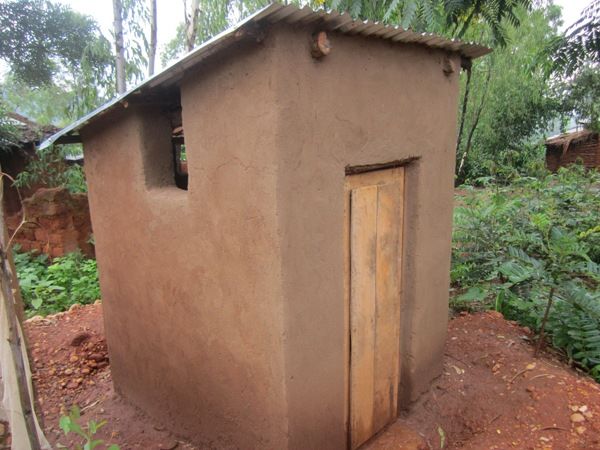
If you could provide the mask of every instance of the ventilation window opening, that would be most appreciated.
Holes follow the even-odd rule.
[[[183,127],[180,120],[176,123],[172,129],[172,148],[173,158],[174,178],[175,184],[179,189],[186,190],[188,189],[188,172],[186,148],[184,140],[184,134]],[[181,119],[181,113],[179,113],[179,119]]]

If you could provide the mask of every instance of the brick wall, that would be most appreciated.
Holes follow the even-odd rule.
[[[551,171],[557,171],[559,167],[566,166],[575,163],[579,160],[587,168],[600,168],[600,140],[597,134],[586,141],[570,144],[568,151],[563,155],[562,147],[552,146],[548,146],[546,152],[546,162],[547,168]]]
[[[23,250],[28,251],[32,250],[44,253],[53,258],[58,257],[78,249],[87,256],[94,257],[94,247],[89,241],[92,234],[92,230],[88,202],[86,194],[72,194],[64,188],[41,188],[30,197],[23,201],[23,209],[27,221],[23,226],[16,237],[15,242],[21,245]],[[15,231],[23,215],[19,212],[8,217],[7,224],[10,236]]]

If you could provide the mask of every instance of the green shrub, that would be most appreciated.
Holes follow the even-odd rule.
[[[69,146],[65,146],[55,145],[36,152],[35,158],[30,159],[25,169],[19,173],[15,180],[15,186],[19,188],[41,185],[51,188],[56,187],[65,187],[72,193],[76,193],[87,192],[87,187],[83,167],[76,164],[71,165],[67,163],[65,159],[73,149]]]
[[[13,255],[27,316],[39,314],[44,315],[64,311],[74,304],[89,304],[100,298],[100,294],[96,261],[84,257],[79,253],[71,253],[63,257],[56,258],[51,263],[46,255],[36,255],[30,252],[23,253],[16,247]]]
[[[536,330],[540,329],[546,309],[550,306],[546,328],[555,346],[562,348],[571,359],[600,380],[600,175],[593,171],[586,172],[580,165],[538,178],[519,178],[510,186],[503,187],[490,185],[485,189],[471,189],[456,209],[453,239],[452,282],[457,295],[451,301],[455,308],[492,307],[504,313],[507,318],[514,319]]]

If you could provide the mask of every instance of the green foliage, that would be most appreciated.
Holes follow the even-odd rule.
[[[553,55],[553,60],[556,68],[566,75],[569,76],[577,72],[582,68],[591,65],[597,65],[600,61],[600,0],[592,0],[582,13],[580,18],[566,30],[565,34],[561,38],[556,40],[550,48]]]
[[[74,99],[74,92],[70,91],[66,87],[55,85],[47,85],[36,87],[29,86],[14,77],[9,75],[5,77],[0,86],[2,94],[2,100],[5,104],[7,110],[18,112],[42,125],[66,126],[74,117],[67,114]]]
[[[41,185],[48,187],[66,187],[71,193],[87,192],[87,186],[83,169],[80,165],[74,164],[70,165],[65,161],[65,157],[72,154],[73,150],[73,146],[49,146],[42,150],[37,150],[35,158],[31,159],[24,170],[18,174],[14,183],[18,187]]]
[[[453,299],[453,305],[458,308],[493,307],[507,316],[538,330],[550,297],[554,300],[548,319],[547,329],[555,346],[565,349],[570,357],[600,380],[600,346],[596,340],[600,334],[600,224],[600,174],[574,166],[541,178],[520,178],[510,187],[493,186],[480,190],[473,190],[463,198],[464,206],[456,207],[451,278],[454,288],[462,293]]]
[[[86,46],[80,59],[79,64],[65,81],[65,89],[72,94],[66,113],[69,118],[79,117],[88,113],[109,100],[116,95],[115,83],[116,71],[110,42],[101,35],[98,39],[91,40]]]
[[[11,0],[0,3],[0,58],[5,59],[10,65],[12,74],[31,85],[41,85],[51,83],[60,67],[77,66],[88,43],[98,39],[97,25],[92,18],[75,12],[63,5],[42,0]]]
[[[81,419],[80,409],[75,404],[71,409],[68,415],[60,417],[59,426],[66,436],[70,434],[74,434],[81,438],[82,442],[75,445],[71,450],[92,450],[102,445],[104,445],[105,450],[120,450],[119,446],[114,444],[106,445],[103,440],[98,439],[94,439],[95,436],[100,429],[105,426],[107,422],[105,420],[98,422],[94,420],[89,420],[87,424],[83,425],[80,423]],[[68,448],[66,447],[59,444],[59,448]]]
[[[110,43],[100,32],[96,23],[91,17],[77,13],[60,3],[43,0],[10,0],[0,3],[0,57],[10,65],[11,74],[3,83],[2,96],[12,108],[23,112],[45,124],[55,121],[59,124],[90,111],[114,96],[114,69]],[[19,93],[24,93],[23,104],[19,102]]]
[[[518,9],[515,13],[521,23],[518,28],[510,24],[505,27],[506,37],[510,46],[496,48],[493,53],[473,63],[468,112],[465,118],[465,133],[457,153],[457,168],[466,151],[464,166],[457,183],[471,182],[480,177],[494,176],[496,180],[507,182],[520,175],[538,175],[543,164],[544,151],[542,133],[550,121],[562,114],[562,101],[550,84],[550,69],[551,61],[546,52],[546,47],[557,37],[560,12],[554,5],[529,11]],[[475,25],[467,38],[491,40],[485,27]],[[464,93],[466,81],[463,77],[461,89]]]
[[[125,68],[127,83],[130,86],[137,84],[145,77],[144,68],[148,65],[149,42],[147,36],[147,30],[150,26],[151,15],[148,2],[145,0],[122,0],[122,8],[123,34],[126,66]]]
[[[19,139],[19,131],[17,127],[12,123],[6,114],[4,103],[0,100],[0,152],[7,152],[11,151],[14,146],[18,145]]]
[[[206,0],[200,0],[199,5],[199,10],[196,34],[196,45],[203,43],[235,23],[250,15],[254,12],[270,3],[270,0],[224,0],[220,1]],[[161,60],[164,65],[186,53],[185,27],[182,22],[176,29],[176,35],[166,46],[161,56]],[[300,0],[287,2],[291,4],[301,4]]]
[[[50,263],[46,255],[35,255],[31,252],[21,253],[16,245],[13,255],[25,308],[29,316],[40,314],[44,315],[64,311],[74,304],[89,304],[100,298],[100,294],[96,261],[92,259],[86,259],[79,253],[71,253],[63,257],[56,258]]]
[[[400,24],[404,22],[410,22],[417,12],[419,1],[411,0],[406,1],[398,0],[367,1],[359,0],[333,0],[322,2],[326,7],[340,11],[347,11],[352,17],[377,21],[380,20],[386,23],[395,23]]]
[[[404,28],[410,28],[420,31],[436,32],[453,37],[462,38],[473,23],[485,23],[493,36],[495,43],[502,46],[506,44],[506,36],[505,27],[508,23],[516,27],[519,23],[519,18],[514,12],[519,6],[527,8],[531,7],[531,0],[379,0],[375,1],[353,0],[324,0],[324,4],[332,9],[348,11],[353,17],[400,25]]]
[[[563,109],[574,114],[578,122],[585,124],[587,127],[595,131],[600,132],[600,68],[596,65],[590,65],[581,68],[576,74],[563,85],[559,85],[563,91],[559,93],[564,99],[564,104]]]
[[[580,362],[596,379],[600,379],[600,295],[597,291],[593,292],[576,284],[570,284],[564,291],[561,301],[557,302],[555,312],[550,316],[549,327],[553,332],[553,344],[565,349],[569,358]]]

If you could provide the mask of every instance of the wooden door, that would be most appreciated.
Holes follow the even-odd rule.
[[[348,377],[349,391],[349,447],[354,450],[397,417],[397,403],[400,368],[400,299],[404,185],[404,169],[399,167],[347,176],[346,180],[348,245],[347,252],[347,296],[349,300],[349,373]]]

